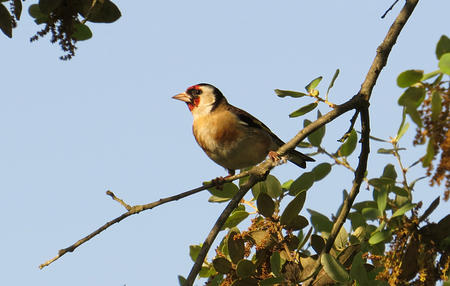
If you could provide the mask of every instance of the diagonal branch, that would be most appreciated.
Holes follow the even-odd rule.
[[[154,202],[142,205],[130,206],[114,195],[110,190],[105,193],[118,202],[127,209],[127,212],[106,223],[93,232],[79,240],[70,246],[65,248],[58,251],[58,255],[38,266],[42,269],[57,260],[65,254],[69,252],[73,252],[77,248],[113,225],[119,222],[132,215],[134,215],[146,210],[152,209],[163,204],[181,199],[212,187],[216,186],[216,183],[212,183],[172,196],[164,198]],[[231,182],[235,180],[249,175],[248,171],[222,179],[224,183]]]

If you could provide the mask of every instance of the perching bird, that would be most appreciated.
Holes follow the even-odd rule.
[[[252,166],[257,164],[264,160],[267,155],[274,159],[279,159],[276,150],[285,143],[269,130],[269,128],[260,121],[248,113],[240,109],[229,104],[219,89],[209,84],[202,83],[190,87],[184,92],[173,96],[174,99],[185,101],[193,116],[193,133],[198,144],[213,161],[222,166],[228,170],[229,175],[234,175],[236,169],[240,169]],[[315,161],[315,160],[295,150],[291,150],[287,152],[288,160],[302,168],[306,168],[306,161]]]

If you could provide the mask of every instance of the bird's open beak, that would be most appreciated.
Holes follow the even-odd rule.
[[[172,97],[174,99],[175,99],[188,103],[192,102],[192,100],[191,96],[190,96],[184,92],[179,94],[178,94]]]

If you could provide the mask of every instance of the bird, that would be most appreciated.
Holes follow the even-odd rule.
[[[285,143],[278,137],[264,124],[259,120],[247,112],[230,104],[220,90],[211,84],[204,83],[200,83],[189,87],[186,91],[173,96],[172,98],[186,103],[193,117],[193,134],[198,144],[211,160],[228,170],[228,176],[234,175],[236,169],[242,169],[253,166],[261,162],[268,156],[274,160],[280,160],[276,150]],[[315,161],[314,159],[302,153],[295,150],[289,150],[286,154],[289,161],[302,168],[306,168],[306,161]]]

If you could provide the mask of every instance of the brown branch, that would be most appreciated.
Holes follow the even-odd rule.
[[[152,209],[158,206],[169,202],[176,201],[183,198],[197,193],[212,187],[216,186],[216,183],[211,183],[170,197],[163,198],[157,201],[148,204],[140,205],[130,206],[114,195],[111,191],[106,191],[107,195],[111,196],[114,200],[119,202],[123,206],[127,209],[127,212],[106,223],[93,232],[86,236],[82,238],[73,244],[66,248],[62,249],[58,251],[58,255],[42,264],[38,266],[41,269],[49,265],[61,257],[65,254],[69,252],[73,252],[77,248],[113,225],[132,215],[134,215],[146,210]],[[249,175],[249,171],[225,178],[224,177],[224,182],[231,182],[235,180]]]
[[[194,264],[192,267],[184,285],[193,285],[194,281],[201,269],[202,265],[211,246],[217,236],[223,225],[232,212],[238,205],[241,200],[250,189],[258,182],[264,180],[267,175],[272,168],[277,164],[271,160],[266,160],[261,164],[252,168],[249,172],[250,172],[250,176],[247,182],[241,186],[239,190],[228,204],[219,217],[208,235],[205,240]]]

